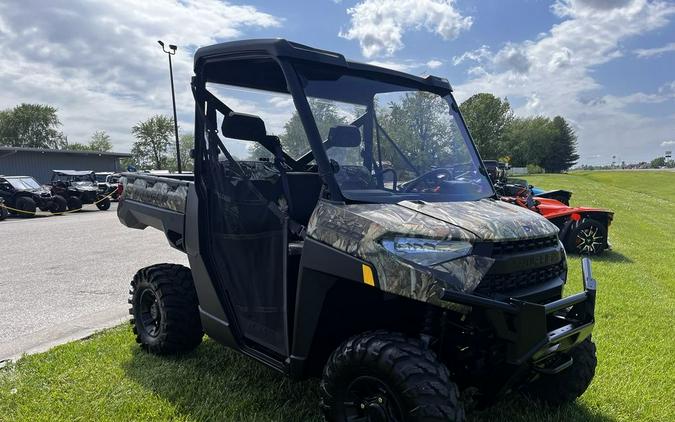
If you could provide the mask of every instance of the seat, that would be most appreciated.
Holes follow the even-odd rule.
[[[298,223],[306,226],[317,203],[323,185],[323,181],[318,173],[310,172],[286,172],[290,197],[289,217]]]

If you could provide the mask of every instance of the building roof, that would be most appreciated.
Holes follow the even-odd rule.
[[[94,155],[95,156],[103,156],[118,157],[122,158],[127,157],[131,157],[131,154],[127,153],[114,152],[92,151],[66,150],[35,148],[16,147],[6,146],[0,146],[0,152],[4,151],[11,152],[30,152],[39,153],[46,154],[44,153],[70,154],[88,156]]]
[[[94,171],[88,170],[81,171],[79,170],[53,170],[53,174],[54,173],[58,175],[73,176],[84,176],[94,174]]]

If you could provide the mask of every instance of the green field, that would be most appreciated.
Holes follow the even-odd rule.
[[[595,380],[585,395],[576,403],[558,410],[548,409],[515,396],[486,411],[469,413],[468,419],[482,421],[675,421],[675,172],[575,172],[567,175],[530,176],[529,182],[545,188],[565,188],[575,192],[571,203],[610,208],[616,212],[610,235],[613,251],[593,260],[594,275],[598,282],[597,324],[594,332],[599,363]],[[26,357],[0,370],[0,420],[167,420],[298,421],[317,420],[317,382],[295,383],[208,340],[194,352],[181,358],[162,359],[143,353],[136,345],[129,328],[125,326],[101,333],[89,339],[60,346],[46,353]],[[572,293],[581,289],[579,256],[570,256],[570,274],[567,292]]]

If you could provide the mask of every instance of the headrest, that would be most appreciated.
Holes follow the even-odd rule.
[[[356,126],[350,125],[338,125],[330,128],[328,136],[328,147],[356,147],[361,145],[361,135],[359,130]]]
[[[223,120],[222,127],[222,135],[228,138],[253,141],[263,139],[266,135],[266,129],[263,120],[257,116],[243,113],[232,112]]]

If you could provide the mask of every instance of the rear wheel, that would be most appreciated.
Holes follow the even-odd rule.
[[[97,208],[102,211],[108,210],[109,209],[111,205],[111,201],[109,197],[106,197],[96,203]]]
[[[71,211],[83,209],[82,208],[83,205],[82,202],[79,198],[73,196],[70,196],[67,200],[67,209]]]
[[[568,243],[572,250],[583,255],[596,255],[603,252],[607,245],[607,229],[603,224],[596,220],[589,218],[583,218],[572,231],[568,239]]]
[[[18,212],[19,216],[28,218],[34,216],[36,212],[37,208],[35,201],[31,198],[27,197],[19,197],[16,201],[16,208],[21,212]]]
[[[131,306],[130,313],[133,317],[131,322],[136,340],[145,349],[154,354],[172,354],[190,351],[201,343],[203,334],[198,307],[198,301],[190,269],[180,265],[172,264],[158,264],[139,270],[131,282],[129,302]]]
[[[3,203],[0,203],[0,221],[1,221],[7,218],[9,214],[9,211],[5,208]]]
[[[544,402],[550,405],[557,406],[572,402],[583,394],[589,386],[594,376],[597,364],[596,349],[595,345],[589,337],[568,353],[573,360],[572,365],[568,368],[557,374],[549,375],[542,375],[530,384],[525,387],[524,392],[527,396]]]
[[[50,212],[56,214],[65,212],[67,209],[67,202],[65,198],[59,195],[54,195],[52,203],[50,207]]]
[[[321,406],[326,419],[340,421],[464,421],[464,411],[459,399],[457,386],[450,380],[448,370],[421,341],[396,333],[379,331],[361,334],[351,338],[334,351],[324,369],[321,385]]]

